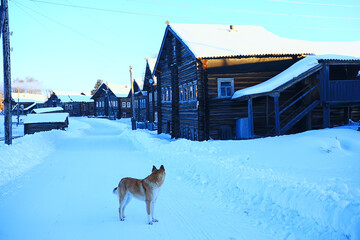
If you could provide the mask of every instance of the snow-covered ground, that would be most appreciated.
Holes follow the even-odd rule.
[[[20,116],[19,120],[19,124],[17,124],[18,122],[17,116],[12,116],[12,136],[15,137],[19,137],[24,135],[24,126],[23,121],[25,117],[26,116]],[[4,121],[4,115],[1,114],[0,117],[0,143],[1,145],[1,141],[4,141],[4,134],[5,130]]]
[[[167,134],[160,135],[144,130],[132,131],[128,120],[112,121],[104,119],[71,118],[68,131],[57,130],[29,135],[14,140],[12,146],[0,145],[0,239],[212,239],[360,239],[360,132],[355,131],[356,126],[312,131],[294,135],[242,141],[219,141],[193,142],[186,140],[171,140]],[[123,222],[119,222],[117,197],[111,193],[120,179],[127,176],[142,178],[150,174],[153,165],[159,166],[163,163],[167,173],[165,182],[158,199],[155,214],[160,222],[151,226],[147,224],[145,204],[135,199],[127,207],[127,219]]]

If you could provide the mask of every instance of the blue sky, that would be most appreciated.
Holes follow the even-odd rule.
[[[356,0],[256,0],[249,1],[235,0],[208,1],[202,0],[81,0],[9,0],[10,31],[14,32],[11,38],[11,46],[13,50],[11,57],[12,79],[32,77],[41,82],[44,88],[55,90],[80,91],[88,92],[92,90],[97,79],[101,79],[110,83],[130,84],[129,66],[132,65],[134,78],[142,80],[145,68],[145,58],[154,57],[159,51],[167,20],[171,23],[194,23],[217,24],[252,25],[262,26],[272,32],[283,37],[315,41],[360,41],[360,2]]]

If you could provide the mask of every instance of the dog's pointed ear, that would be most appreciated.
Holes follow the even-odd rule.
[[[153,164],[152,172],[156,171],[157,169]]]
[[[165,170],[165,169],[163,165],[161,165],[160,170],[166,171]]]

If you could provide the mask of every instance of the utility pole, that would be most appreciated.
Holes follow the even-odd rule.
[[[132,107],[132,119],[131,117],[132,130],[136,130],[136,126],[135,113],[134,96],[135,92],[134,94],[134,87],[132,75],[132,66],[130,66],[130,76],[131,92],[132,92],[131,99],[132,105],[131,103]]]
[[[5,128],[5,144],[9,145],[12,144],[12,127],[11,104],[11,81],[10,58],[10,38],[9,27],[8,4],[8,0],[1,0],[1,28],[0,35],[2,32],[3,54],[3,61],[4,83],[4,102],[5,122],[4,120]]]

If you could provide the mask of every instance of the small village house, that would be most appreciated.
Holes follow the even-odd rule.
[[[150,123],[155,123],[156,126],[157,124],[157,100],[156,102],[157,96],[156,78],[153,74],[154,69],[156,62],[156,58],[150,58],[146,59],[146,65],[144,77],[143,91],[147,92],[146,104],[147,108],[146,113],[146,120]]]
[[[115,119],[115,118],[128,117],[129,112],[131,112],[131,103],[129,107],[128,103],[132,101],[129,100],[129,95],[130,89],[127,85],[111,84],[102,83],[98,88],[91,98],[94,100],[95,106],[95,116],[100,117],[107,117]]]
[[[91,98],[91,96],[87,96],[83,93],[78,94],[70,92],[68,92],[54,91],[50,96],[46,102],[44,103],[44,107],[61,107],[66,111],[64,112],[68,112],[70,116],[89,116],[94,115],[94,102]]]
[[[277,36],[261,27],[253,26],[214,25],[198,24],[168,24],[166,29],[153,73],[157,79],[158,133],[169,133],[174,138],[185,138],[195,140],[248,138],[289,133],[320,127],[327,127],[338,124],[342,124],[344,119],[351,116],[358,121],[359,96],[354,89],[359,89],[356,74],[359,70],[359,60],[352,57],[336,57],[335,55],[360,57],[360,42],[333,43],[325,42],[316,42],[288,39]],[[311,55],[323,55],[332,53],[332,57],[320,57],[312,68],[306,69],[297,76],[289,76],[284,85],[276,85],[274,89],[257,98],[257,93],[234,96],[235,92],[272,80],[300,61]],[[351,98],[343,97],[351,90]],[[336,94],[341,94],[337,97],[329,97]]]
[[[22,93],[17,93],[13,92],[12,95],[12,113],[13,115],[17,115],[19,110],[19,115],[25,115],[29,113],[34,109],[42,105],[46,99],[47,99],[45,95],[40,94]]]

